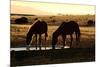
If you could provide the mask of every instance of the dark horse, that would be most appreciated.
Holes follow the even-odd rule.
[[[44,34],[45,34],[45,43],[46,41],[46,37],[48,36],[47,31],[48,30],[47,23],[45,21],[41,20],[41,21],[36,19],[36,20],[35,24],[32,25],[27,34],[26,41],[27,46],[28,45],[27,49],[29,50],[29,45],[32,39],[33,34],[35,34],[36,40],[36,50],[37,48],[37,44],[38,38],[37,40],[37,35],[39,35],[39,44],[38,44],[41,51],[41,35]]]
[[[70,35],[71,40],[70,45],[70,49],[72,46],[73,36],[72,36],[75,31],[76,37],[76,41],[79,41],[80,39],[80,32],[79,25],[74,21],[70,21],[68,22],[63,22],[57,30],[53,33],[52,40],[52,49],[55,49],[55,46],[57,42],[58,36],[61,35],[63,39],[63,49],[65,45],[65,43],[66,35]]]

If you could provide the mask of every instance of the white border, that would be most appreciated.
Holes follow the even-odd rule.
[[[10,55],[10,51],[9,53],[10,47],[10,20],[9,22],[10,18],[10,15],[9,17],[10,10],[9,6],[10,2],[9,0],[0,0],[0,67],[9,67],[10,63],[10,57],[9,59]]]

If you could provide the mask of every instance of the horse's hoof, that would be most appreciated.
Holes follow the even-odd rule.
[[[27,49],[27,51],[30,51],[30,49]]]
[[[64,49],[64,47],[61,47],[61,49]]]
[[[55,50],[55,48],[52,48],[52,50]]]

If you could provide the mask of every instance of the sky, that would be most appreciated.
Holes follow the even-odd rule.
[[[92,15],[95,14],[95,6],[91,5],[85,5],[73,4],[69,4],[65,3],[67,4],[53,3],[39,2],[35,2],[21,1],[11,1],[11,13],[18,14],[27,14],[42,15],[56,15],[61,14],[68,15],[66,14],[77,15],[92,14]]]

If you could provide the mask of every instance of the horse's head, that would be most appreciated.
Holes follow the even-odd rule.
[[[27,33],[26,40],[26,44],[29,45],[31,41],[32,37],[28,34]]]
[[[52,36],[52,49],[55,49],[55,46],[57,42],[57,37],[58,39],[57,33],[54,32]]]

